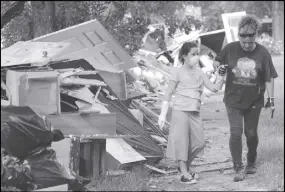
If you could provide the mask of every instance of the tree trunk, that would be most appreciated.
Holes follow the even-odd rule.
[[[275,41],[284,41],[284,1],[272,1],[272,17],[273,37]]]
[[[35,38],[49,33],[53,32],[57,30],[56,24],[55,7],[55,2],[53,1],[32,1],[31,4],[32,4],[33,18],[33,33]]]
[[[18,16],[23,12],[25,4],[26,1],[16,1],[9,5],[3,13],[3,15],[1,12],[1,29],[12,19],[17,16]]]

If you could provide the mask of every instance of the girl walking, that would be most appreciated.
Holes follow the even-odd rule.
[[[181,182],[192,183],[196,183],[195,174],[190,171],[190,166],[195,157],[203,156],[203,150],[205,145],[202,121],[200,115],[201,97],[204,86],[213,92],[216,92],[222,88],[224,76],[226,72],[226,68],[222,67],[219,68],[219,76],[216,84],[211,83],[206,74],[204,74],[202,70],[197,67],[199,60],[199,52],[198,45],[194,42],[185,42],[182,46],[179,52],[179,60],[183,66],[179,68],[174,68],[171,74],[171,80],[169,84],[164,98],[163,99],[161,111],[158,122],[161,129],[163,129],[170,101],[174,93],[175,98],[173,102],[173,109],[166,153],[166,157],[178,161],[179,168],[181,175]]]

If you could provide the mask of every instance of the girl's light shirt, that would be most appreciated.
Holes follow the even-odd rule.
[[[183,111],[200,111],[201,103],[201,97],[203,92],[204,86],[203,76],[204,74],[202,70],[198,68],[196,68],[190,71],[187,71],[181,67],[179,68],[174,68],[171,73],[171,80],[172,80],[177,83],[176,84],[176,88],[174,92],[173,107],[173,109]]]

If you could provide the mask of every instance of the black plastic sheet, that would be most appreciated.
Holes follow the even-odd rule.
[[[64,166],[57,160],[55,151],[51,149],[47,149],[38,154],[32,156],[27,158],[28,164],[29,164],[31,169],[31,173],[33,177],[38,189],[39,189],[70,183],[70,181],[74,180],[75,178],[69,174]]]
[[[34,150],[41,147],[46,148],[44,147],[50,146],[53,139],[53,133],[51,130],[51,124],[47,122],[38,114],[29,107],[8,106],[4,107],[1,106],[1,146],[11,155],[23,160]]]

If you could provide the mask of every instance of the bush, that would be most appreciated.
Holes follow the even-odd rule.
[[[274,39],[272,37],[265,33],[261,34],[257,39],[257,42],[262,45],[268,50],[271,55],[283,55],[284,53],[284,46],[282,41],[274,41]]]

